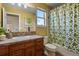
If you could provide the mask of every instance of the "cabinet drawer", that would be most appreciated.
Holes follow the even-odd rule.
[[[43,46],[43,40],[41,39],[37,39],[36,42],[37,46],[38,45],[42,44]]]
[[[0,55],[4,55],[4,56],[8,55],[8,46],[1,46],[0,49]]]
[[[10,48],[10,51],[22,49],[24,48],[24,43],[15,43],[17,44],[10,45],[9,50]]]
[[[30,42],[25,42],[24,47],[25,45],[25,48],[33,47],[34,46],[34,42],[32,41],[28,41]]]
[[[38,39],[38,41],[37,39],[35,43],[36,47],[37,48],[43,48],[44,44],[43,46],[43,40],[42,39]]]
[[[10,51],[10,55],[13,56],[24,56],[24,50],[21,49],[21,50]]]
[[[43,41],[43,38],[38,38],[40,39],[36,39],[36,42],[40,42]]]

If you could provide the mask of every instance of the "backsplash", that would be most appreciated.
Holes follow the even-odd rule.
[[[36,35],[36,32],[32,31],[33,32],[12,32],[12,34],[15,38],[15,36],[20,36],[31,35]]]

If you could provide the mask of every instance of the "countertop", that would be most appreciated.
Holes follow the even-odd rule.
[[[43,36],[35,35],[29,35],[25,36],[20,36],[14,37],[10,39],[6,39],[8,38],[4,39],[6,40],[0,41],[0,45],[5,45],[18,42],[20,41],[31,40],[39,38],[43,38]]]

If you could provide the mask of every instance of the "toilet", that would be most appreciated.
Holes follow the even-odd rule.
[[[44,51],[45,55],[50,56],[55,56],[56,54],[55,55],[56,50],[56,46],[52,44],[49,43],[45,44],[45,53]]]

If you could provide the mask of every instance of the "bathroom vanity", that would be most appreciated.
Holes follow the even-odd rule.
[[[0,41],[0,55],[3,56],[40,56],[44,55],[44,50],[43,41],[43,37],[42,36],[34,35],[30,35],[28,36],[24,36],[14,37],[11,39],[7,39],[3,41]]]

